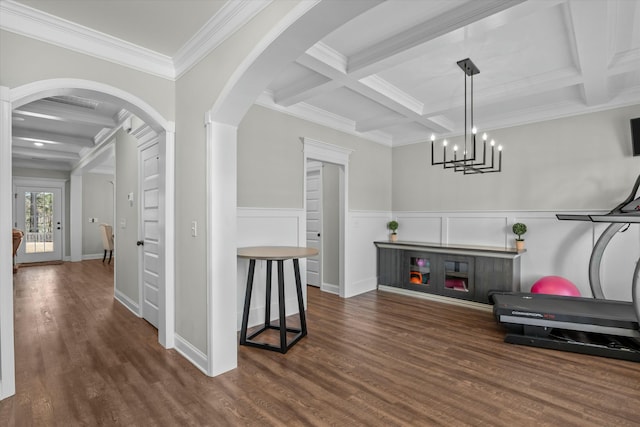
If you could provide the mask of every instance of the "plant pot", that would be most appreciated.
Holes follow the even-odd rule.
[[[525,248],[525,241],[523,240],[516,240],[516,250],[519,251],[523,251]]]
[[[391,235],[390,233],[390,240],[391,242],[395,242],[399,239],[398,238],[396,233],[392,233]]]

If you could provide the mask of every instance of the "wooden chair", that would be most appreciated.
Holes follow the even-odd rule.
[[[22,231],[14,228],[13,230],[12,228],[13,250],[13,273],[16,273],[18,268],[16,264],[15,263],[15,258],[17,254],[18,249],[22,241],[24,234]]]
[[[109,251],[109,259],[108,263],[110,264],[114,247],[114,238],[113,233],[112,226],[108,224],[100,224],[101,234],[102,234],[103,246],[104,250],[103,263],[106,259],[107,251]]]

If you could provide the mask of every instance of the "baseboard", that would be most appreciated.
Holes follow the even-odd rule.
[[[82,260],[88,260],[101,259],[105,256],[104,255],[103,253],[99,253],[97,254],[83,254],[82,256]],[[107,255],[107,262],[108,260],[108,253]]]
[[[493,309],[491,305],[449,297],[413,291],[384,285],[379,285],[378,290],[427,300],[465,307],[471,308],[487,312],[492,312]]]
[[[134,301],[116,288],[114,294],[115,299],[128,309],[134,314],[138,317],[141,317],[139,304]]]
[[[326,283],[322,283],[321,287],[321,291],[331,293],[337,295],[339,295],[339,285],[337,285]]]
[[[208,361],[206,355],[196,348],[190,343],[179,335],[175,333],[175,345],[174,349],[186,359],[205,374],[208,375],[207,372]]]
[[[349,294],[344,296],[347,298],[359,295],[368,292],[375,290],[377,287],[377,277],[371,277],[366,279],[360,280],[351,284],[349,287]]]

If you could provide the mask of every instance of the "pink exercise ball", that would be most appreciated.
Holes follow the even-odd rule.
[[[531,293],[549,294],[556,295],[580,297],[581,295],[577,287],[571,281],[559,276],[545,276],[535,282],[531,289]]]

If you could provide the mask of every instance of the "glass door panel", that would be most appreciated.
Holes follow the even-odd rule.
[[[474,284],[474,259],[470,257],[450,255],[443,255],[441,259],[440,268],[442,268],[442,275],[443,279],[442,286],[442,290],[443,294],[466,299],[473,299],[475,295]]]
[[[435,290],[432,273],[432,258],[430,254],[426,253],[410,253],[408,257],[408,282],[407,286],[411,289],[423,291]]]
[[[53,192],[36,192],[26,191],[24,194],[25,216],[25,226],[23,243],[26,254],[50,252],[54,252],[55,243],[53,237],[54,218],[53,215]]]
[[[61,216],[62,194],[61,189],[55,188],[23,187],[18,186],[16,190],[16,219],[14,225],[25,233],[17,254],[17,263],[26,263],[62,260],[62,233]]]
[[[469,266],[468,262],[452,261],[445,261],[444,263],[445,281],[444,286],[448,289],[460,292],[468,292],[469,288],[468,284],[469,278],[468,276]]]

